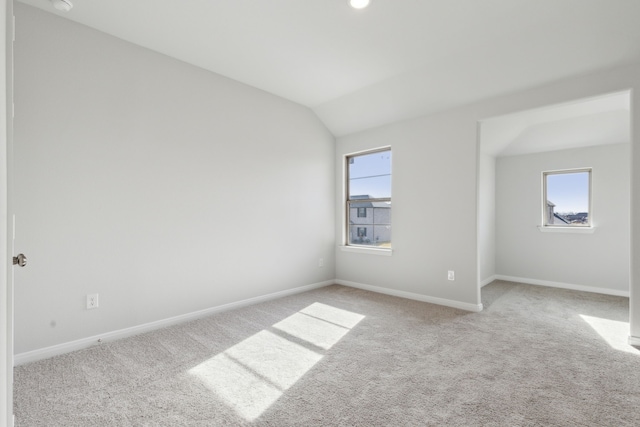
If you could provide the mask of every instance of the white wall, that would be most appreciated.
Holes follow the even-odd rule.
[[[393,255],[389,257],[337,251],[336,273],[338,280],[464,303],[471,309],[478,304],[476,256],[476,123],[467,112],[458,110],[385,127],[338,139],[336,163],[343,164],[344,155],[367,149],[390,145],[392,150],[392,237]],[[344,195],[342,169],[337,170],[337,235],[340,236],[344,221]],[[455,270],[456,282],[447,281],[447,270]]]
[[[394,150],[393,169],[393,257],[384,257],[341,251],[336,251],[336,272],[338,280],[376,286],[397,293],[404,292],[480,305],[478,241],[477,225],[480,218],[476,201],[479,191],[477,169],[477,122],[489,118],[640,87],[640,65],[634,65],[556,82],[537,88],[488,100],[433,116],[418,118],[340,138],[337,142],[337,162],[346,153],[390,144]],[[631,262],[631,335],[640,338],[640,262]],[[632,219],[640,210],[640,140],[634,131],[631,152],[632,159],[631,181],[639,184],[632,186]],[[336,172],[337,185],[336,206],[336,234],[340,240],[342,233],[343,212],[342,170]],[[640,228],[632,225],[631,260],[640,250]],[[633,95],[632,129],[640,129],[640,101]],[[447,282],[445,272],[450,269],[456,269],[456,282]]]
[[[496,268],[498,275],[579,286],[617,293],[624,293],[629,291],[629,252],[630,236],[629,227],[630,193],[629,144],[615,144],[516,156],[499,157],[496,162],[496,236],[497,241]],[[594,234],[558,233],[540,232],[542,191],[542,171],[577,168],[592,167],[592,222],[595,230]]]
[[[492,280],[496,273],[496,183],[495,171],[496,159],[489,155],[480,153],[479,157],[478,190],[478,222],[479,226],[478,231],[479,280],[482,285],[488,284]]]
[[[17,232],[16,249],[28,255],[30,264],[16,277],[15,316],[16,353],[20,353],[254,297],[334,279],[334,173],[335,141],[310,110],[288,101],[27,6],[17,4],[15,161]],[[85,295],[99,292],[100,309],[85,310]],[[318,258],[324,258],[325,268],[318,268]]]

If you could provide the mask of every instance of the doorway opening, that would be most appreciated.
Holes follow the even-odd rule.
[[[623,91],[483,120],[479,123],[478,274],[480,288],[496,280],[503,280],[629,297],[631,170],[630,158],[631,142],[631,91]],[[569,183],[555,184],[554,192],[546,194],[546,178],[561,172],[568,173],[588,170],[589,181],[587,189],[574,187]],[[550,205],[554,208],[554,222],[548,219]],[[578,203],[579,192],[589,206]]]

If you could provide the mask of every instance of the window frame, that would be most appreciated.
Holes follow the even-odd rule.
[[[557,170],[543,171],[542,174],[542,207],[541,211],[542,219],[541,224],[541,229],[591,229],[593,226],[593,199],[592,191],[593,169],[592,167],[582,167],[584,168],[561,169]],[[547,194],[547,178],[549,175],[572,174],[575,173],[588,173],[588,209],[587,224],[567,224],[563,225],[549,224],[547,222],[547,203],[548,199]]]
[[[343,246],[346,248],[353,248],[381,252],[391,252],[391,247],[387,248],[381,248],[373,245],[350,243],[350,211],[352,203],[374,202],[385,202],[392,203],[392,197],[382,198],[377,198],[350,200],[350,185],[349,164],[351,158],[382,152],[392,152],[391,145],[379,148],[350,153],[344,155],[344,165],[345,169],[344,178],[345,197],[344,198],[345,202],[344,233]],[[390,166],[392,179],[392,173],[393,169],[392,164]],[[371,224],[372,228],[376,224]],[[374,218],[372,212],[372,219]],[[390,240],[390,246],[392,245]]]

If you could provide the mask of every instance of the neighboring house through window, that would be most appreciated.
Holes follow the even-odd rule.
[[[347,237],[346,245],[357,245],[372,246],[380,248],[391,248],[391,148],[386,148],[346,156],[347,217],[346,219]]]
[[[550,226],[573,227],[578,226],[591,227],[591,167],[581,169],[575,169],[543,172],[543,226]]]

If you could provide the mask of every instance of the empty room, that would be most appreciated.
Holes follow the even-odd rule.
[[[640,423],[640,246],[640,103],[640,2],[625,0],[212,0],[0,0],[3,43],[0,167],[0,250],[7,261],[0,266],[0,426],[633,426]]]

